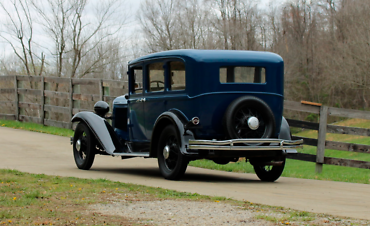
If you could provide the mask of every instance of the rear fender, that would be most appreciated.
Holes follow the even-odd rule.
[[[74,117],[70,120],[73,122],[83,121],[89,128],[92,132],[99,143],[104,150],[106,152],[111,155],[113,155],[114,151],[119,150],[120,147],[118,139],[115,136],[114,130],[113,129],[105,119],[99,116],[92,112],[80,112],[73,116]]]
[[[181,145],[180,149],[181,153],[185,155],[190,155],[187,151],[188,146],[189,142],[189,139],[194,139],[194,134],[189,130],[185,131],[184,126],[187,124],[188,120],[180,111],[176,110],[171,110],[161,114],[157,119],[154,125],[153,134],[152,132],[151,142],[150,157],[157,157],[157,152],[156,152],[160,136],[162,131],[166,126],[170,124],[174,125],[177,129],[178,135],[180,137],[181,141]]]
[[[290,129],[289,125],[287,121],[284,117],[282,117],[282,121],[280,131],[279,137],[278,138],[280,139],[291,140],[291,136]]]
[[[278,138],[281,139],[288,140],[292,140],[291,135],[291,133],[289,125],[287,121],[283,116],[282,119],[280,131],[279,136]],[[285,153],[297,153],[297,150],[293,149],[289,149],[291,150],[285,150]]]

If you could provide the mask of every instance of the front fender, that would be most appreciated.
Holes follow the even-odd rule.
[[[106,120],[92,112],[80,112],[78,113],[72,117],[71,121],[74,122],[82,121],[88,126],[103,149],[109,154],[113,155],[114,151],[118,149],[114,143],[110,132],[109,131],[108,126],[110,126]]]

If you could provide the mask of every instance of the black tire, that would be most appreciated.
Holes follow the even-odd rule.
[[[79,169],[88,170],[90,169],[94,161],[96,150],[95,145],[96,147],[96,142],[95,138],[90,130],[86,124],[82,122],[80,122],[77,126],[74,134],[73,145],[73,151],[75,162],[77,166]],[[79,146],[78,144],[79,141]]]
[[[268,138],[274,135],[275,129],[275,120],[274,115],[269,106],[265,102],[258,98],[251,96],[244,96],[237,99],[230,104],[227,109],[225,115],[225,128],[227,132],[228,137],[232,139],[245,138]],[[257,129],[251,129],[248,123],[248,119],[253,116],[259,120],[259,125]]]
[[[157,155],[159,168],[161,173],[165,179],[173,180],[177,180],[181,178],[184,174],[186,170],[189,160],[181,153],[180,148],[181,143],[179,135],[174,125],[168,125],[162,131],[159,139],[157,151]],[[168,151],[168,154],[165,158],[164,150],[166,147]]]
[[[274,166],[268,165],[264,166],[260,165],[253,165],[255,172],[258,177],[261,181],[272,182],[276,181],[281,175],[284,169],[285,165],[285,158],[282,158],[284,159],[279,161],[283,161],[283,164],[279,166]]]

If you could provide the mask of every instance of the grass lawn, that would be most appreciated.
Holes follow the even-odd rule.
[[[227,201],[227,198],[202,196],[197,194],[186,193],[163,189],[110,181],[103,179],[92,180],[75,178],[68,178],[56,176],[37,175],[25,173],[14,170],[4,170],[0,169],[0,225],[99,225],[141,225],[123,217],[115,216],[108,216],[88,211],[88,206],[97,203],[107,203],[113,200],[138,201],[149,200],[178,199],[211,201]],[[243,204],[239,203],[241,205],[250,205],[247,203]]]
[[[22,122],[10,120],[1,120],[0,118],[0,126],[5,127],[20,129],[31,131],[44,133],[57,135],[71,137],[69,136],[73,136],[73,130],[55,127],[41,125],[41,124],[26,122]]]
[[[83,179],[31,174],[12,170],[0,169],[0,225],[153,225],[147,219],[131,218],[124,216],[104,214],[92,208],[95,204],[106,205],[119,203],[125,206],[130,206],[142,201],[151,202],[166,200],[193,202],[206,202],[230,205],[239,210],[248,211],[252,214],[253,219],[273,222],[276,225],[317,225],[323,223],[333,225],[367,225],[369,221],[362,220],[348,219],[326,215],[293,210],[285,208],[261,205],[244,201],[237,201],[220,197],[211,197],[193,193],[177,192],[177,191],[111,181],[103,179]],[[160,208],[158,214],[164,215]]]

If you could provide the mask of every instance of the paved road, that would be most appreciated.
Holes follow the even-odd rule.
[[[75,165],[72,153],[72,146],[68,143],[70,138],[0,127],[0,168],[15,169],[26,172],[51,175],[70,176],[84,178],[105,178],[111,180],[176,190],[214,196],[222,196],[235,199],[276,206],[281,206],[299,210],[370,220],[370,185],[287,178],[281,178],[275,183],[260,182],[254,174],[246,174],[223,172],[189,167],[182,181],[168,181],[163,179],[159,172],[156,159],[148,159],[138,158],[123,160],[117,157],[97,156],[92,169],[88,171],[78,170]]]

